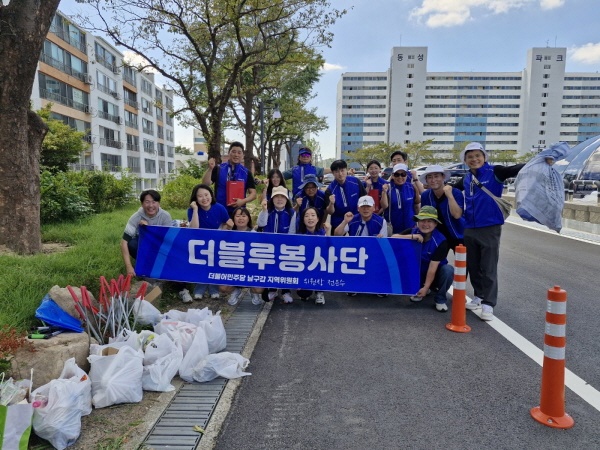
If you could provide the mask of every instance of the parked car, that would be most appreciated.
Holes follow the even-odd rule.
[[[389,180],[390,176],[391,177],[393,170],[393,168],[391,167],[385,167],[381,173],[381,177],[385,180]]]
[[[366,172],[364,171],[355,171],[354,176],[360,180],[360,181],[364,181],[364,180],[366,176]]]
[[[450,177],[460,177],[464,176],[468,169],[467,165],[463,163],[455,163],[444,166],[445,169],[450,170]]]
[[[328,185],[334,180],[334,177],[332,173],[325,173],[323,177],[323,184]]]

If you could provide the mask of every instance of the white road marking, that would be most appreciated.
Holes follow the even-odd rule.
[[[485,322],[511,343],[542,367],[543,365],[544,354],[542,350],[530,342],[502,321],[495,315],[494,320]],[[572,391],[597,410],[600,411],[600,392],[584,380],[565,367],[565,386]],[[469,311],[480,317],[481,313],[481,309]],[[449,290],[450,295],[454,294],[451,286]],[[470,301],[470,297],[466,297],[467,302]]]

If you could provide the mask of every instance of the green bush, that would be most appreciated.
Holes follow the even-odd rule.
[[[85,171],[88,189],[88,196],[95,213],[112,211],[116,208],[124,205],[129,202],[130,198],[134,191],[135,177],[127,172],[122,172],[119,179],[108,172],[100,171],[87,172]]]
[[[50,171],[43,171],[41,175],[40,187],[41,195],[41,203],[40,207],[41,221],[44,223],[50,223],[64,221],[72,221],[89,215],[93,213],[90,200],[88,198],[88,190],[85,178],[82,173],[76,172],[59,172],[53,175]]]
[[[164,187],[162,191],[161,202],[161,206],[167,210],[171,208],[188,208],[190,203],[190,198],[193,187],[202,181],[189,175],[180,175],[169,180]]]

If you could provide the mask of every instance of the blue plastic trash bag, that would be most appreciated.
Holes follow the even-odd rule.
[[[81,322],[66,312],[47,294],[42,300],[41,305],[36,309],[35,317],[50,325],[75,332],[83,332],[84,330],[81,325]]]
[[[516,211],[523,220],[534,221],[546,226],[551,229],[560,232],[562,225],[562,213],[564,205],[564,187],[562,176],[545,160],[548,158],[556,161],[564,158],[570,149],[564,141],[552,145],[531,159],[520,171],[515,181]]]

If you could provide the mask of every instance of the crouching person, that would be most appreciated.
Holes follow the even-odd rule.
[[[434,298],[436,310],[440,312],[448,311],[446,293],[452,284],[454,275],[454,268],[447,262],[448,242],[444,236],[436,227],[440,222],[438,218],[436,208],[432,206],[423,206],[414,218],[416,224],[415,228],[408,229],[392,236],[407,239],[416,240],[422,243],[420,269],[420,281],[422,286],[416,294],[411,297],[411,301],[421,301],[430,291],[435,291]]]

